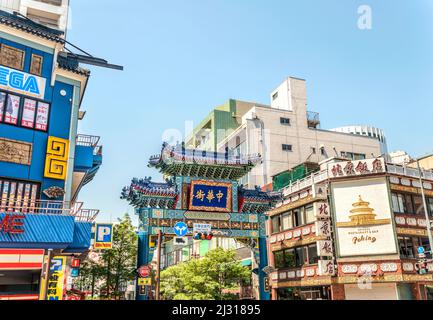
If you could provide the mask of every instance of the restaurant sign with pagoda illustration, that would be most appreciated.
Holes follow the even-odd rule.
[[[334,218],[337,242],[336,244],[340,258],[358,256],[391,255],[397,253],[397,248],[392,216],[391,204],[388,190],[386,176],[381,177],[362,179],[355,179],[331,183]]]
[[[140,221],[139,254],[138,261],[139,265],[147,265],[152,261],[154,252],[149,247],[152,238],[161,231],[166,236],[175,236],[174,227],[180,222],[185,223],[188,227],[187,237],[192,237],[194,224],[206,224],[211,225],[213,237],[228,237],[238,239],[255,239],[258,243],[258,248],[254,249],[259,272],[260,288],[260,298],[264,300],[269,299],[269,293],[265,291],[265,274],[262,270],[267,266],[266,225],[266,212],[281,198],[281,194],[264,192],[258,187],[252,190],[246,189],[237,182],[246,175],[262,160],[260,155],[242,156],[231,155],[228,151],[221,153],[185,149],[184,144],[174,146],[164,143],[161,153],[150,158],[149,167],[157,169],[167,180],[163,183],[155,182],[149,177],[142,179],[133,179],[131,185],[123,189],[122,198],[128,201],[135,209]]]

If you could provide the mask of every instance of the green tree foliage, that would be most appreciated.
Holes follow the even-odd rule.
[[[137,252],[137,242],[138,238],[131,220],[127,213],[123,218],[118,220],[119,223],[114,226],[113,235],[113,249],[102,251],[102,256],[98,265],[87,260],[83,263],[80,272],[80,277],[78,281],[78,287],[87,291],[92,292],[96,295],[106,296],[109,298],[121,299],[124,295],[123,289],[128,282],[135,279],[135,275]]]
[[[219,248],[209,252],[204,258],[187,262],[179,265],[168,268],[161,273],[161,293],[164,299],[173,300],[226,300],[235,299],[236,296],[227,292],[227,290],[240,288],[240,282],[249,281],[251,277],[251,272],[249,268],[241,265],[236,259],[235,251]]]
[[[104,264],[106,275],[103,286],[109,289],[108,297],[121,298],[124,294],[121,285],[124,285],[128,282],[135,279],[135,275],[137,252],[137,242],[138,238],[131,220],[128,214],[126,214],[123,219],[119,219],[119,224],[114,226],[113,235],[113,248],[104,252],[102,256],[102,260]]]

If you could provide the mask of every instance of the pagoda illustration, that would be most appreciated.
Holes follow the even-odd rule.
[[[345,222],[337,223],[337,227],[343,228],[346,227],[360,227],[365,226],[384,225],[392,223],[390,219],[376,219],[377,215],[374,213],[374,209],[370,207],[370,203],[363,200],[361,194],[359,197],[359,201],[353,204],[353,208],[350,212],[351,214],[349,217],[351,221],[349,222]]]

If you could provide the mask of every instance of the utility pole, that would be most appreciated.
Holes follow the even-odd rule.
[[[162,237],[162,232],[160,229],[158,233],[158,238],[157,243],[158,241],[157,248],[157,266],[155,282],[155,292],[156,300],[160,300],[160,284],[161,260]]]
[[[43,280],[44,281],[44,285],[43,300],[47,300],[48,292],[48,287],[50,275],[51,263],[52,258],[53,254],[53,250],[51,249],[48,250],[48,255],[45,273],[45,276]]]
[[[430,252],[433,256],[433,237],[431,229],[432,226],[428,211],[427,203],[425,193],[422,176],[422,171],[420,166],[419,159],[417,159],[417,165],[419,172],[419,179],[421,187],[422,196],[426,220],[427,228],[427,233],[429,238]]]

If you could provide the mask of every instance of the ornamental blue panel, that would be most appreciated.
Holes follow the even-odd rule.
[[[232,206],[232,184],[223,182],[199,181],[192,181],[191,186],[190,202],[189,209],[192,210],[202,211],[221,212],[231,212]]]

